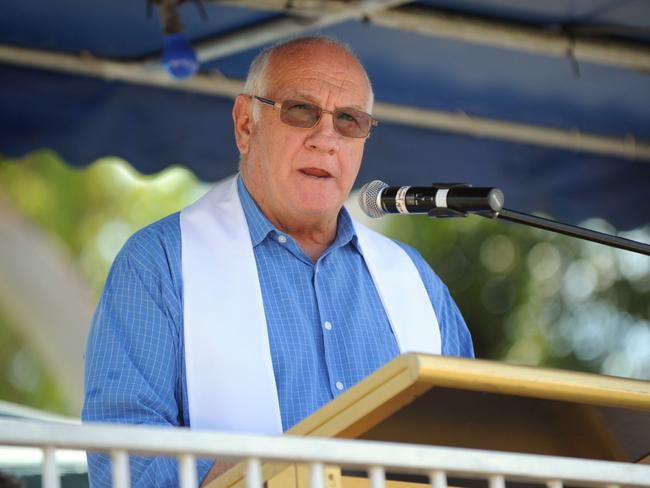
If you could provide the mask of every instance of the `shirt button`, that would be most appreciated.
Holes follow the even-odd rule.
[[[331,330],[333,326],[332,325],[329,321],[326,321],[324,324],[324,328],[329,331],[330,330]]]
[[[286,243],[287,241],[287,237],[283,235],[279,235],[278,237],[278,241],[282,244]]]
[[[344,389],[344,386],[342,382],[338,381],[335,385],[338,390],[341,391]]]

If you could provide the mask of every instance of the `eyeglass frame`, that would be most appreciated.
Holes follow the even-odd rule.
[[[299,101],[316,106],[320,109],[320,113],[319,117],[311,127],[304,127],[294,126],[283,121],[288,126],[298,128],[304,128],[306,129],[316,127],[321,120],[323,112],[334,116],[334,113],[342,109],[349,108],[367,115],[370,120],[370,126],[366,135],[356,137],[354,136],[348,136],[340,133],[337,128],[335,123],[333,123],[336,133],[342,136],[353,139],[365,139],[369,138],[373,127],[377,126],[379,122],[369,114],[353,107],[342,107],[333,111],[327,110],[315,103],[303,100],[294,100],[290,99],[282,101],[277,101],[255,95],[251,95],[243,94],[252,99],[256,99],[261,102],[268,105],[281,112],[282,105],[288,101]]]

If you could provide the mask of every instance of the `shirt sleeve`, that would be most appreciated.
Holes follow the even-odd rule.
[[[474,358],[474,350],[470,332],[456,304],[451,296],[447,287],[434,272],[417,250],[401,242],[397,242],[412,259],[424,283],[438,320],[441,334],[441,351],[443,355],[466,357]]]
[[[174,286],[169,251],[155,233],[146,229],[134,235],[126,244],[114,262],[94,317],[85,353],[85,394],[82,418],[86,421],[165,426],[183,426],[182,356],[180,335],[182,319],[181,298]],[[155,487],[178,486],[178,468],[175,458],[130,456],[131,484],[135,487]],[[111,486],[111,464],[108,455],[88,454],[90,485],[98,487]],[[198,462],[198,479],[202,481],[212,463],[206,459]]]

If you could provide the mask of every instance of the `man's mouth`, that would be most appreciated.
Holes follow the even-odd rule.
[[[328,172],[322,169],[318,168],[313,168],[309,167],[311,168],[304,168],[300,169],[300,172],[305,175],[310,177],[317,178],[329,178],[333,176]]]

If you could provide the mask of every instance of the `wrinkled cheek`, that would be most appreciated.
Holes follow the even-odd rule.
[[[346,191],[350,191],[351,188],[357,178],[361,165],[361,160],[359,155],[358,163],[351,165],[345,170],[344,179],[346,187]]]

